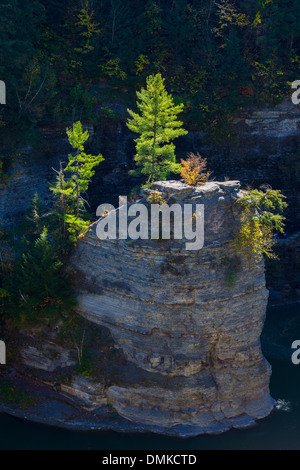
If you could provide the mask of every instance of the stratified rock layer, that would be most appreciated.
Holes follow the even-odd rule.
[[[271,413],[274,403],[269,393],[270,367],[261,352],[260,337],[264,322],[268,293],[265,287],[264,265],[251,263],[232,248],[232,240],[240,224],[240,205],[235,202],[240,197],[239,182],[233,181],[208,183],[196,188],[172,181],[156,183],[155,187],[170,201],[182,204],[204,204],[205,228],[205,245],[200,251],[186,251],[185,240],[99,240],[96,234],[96,222],[76,248],[72,262],[78,273],[78,312],[95,323],[109,328],[117,345],[121,347],[135,372],[127,369],[121,381],[107,388],[108,399],[123,417],[144,425],[149,429],[187,435],[222,432],[233,427],[246,427]]]

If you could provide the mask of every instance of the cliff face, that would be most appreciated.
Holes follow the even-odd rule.
[[[110,402],[123,417],[144,425],[149,429],[182,435],[221,432],[233,427],[247,427],[256,419],[266,417],[274,407],[269,391],[270,366],[262,355],[260,341],[268,295],[265,285],[264,266],[252,264],[234,251],[230,243],[239,224],[239,205],[234,203],[240,195],[238,182],[229,181],[224,183],[209,183],[196,189],[177,182],[157,183],[156,188],[181,204],[204,204],[205,228],[205,246],[199,251],[185,251],[185,240],[136,240],[98,240],[95,223],[75,250],[72,262],[78,273],[78,312],[95,323],[109,328],[114,339],[132,365],[126,368],[123,377],[108,388],[107,393]]]

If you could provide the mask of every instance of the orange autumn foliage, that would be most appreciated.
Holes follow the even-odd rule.
[[[196,154],[192,153],[187,154],[188,160],[181,160],[181,166],[182,164],[181,172],[181,176],[184,182],[189,185],[196,186],[204,183],[207,181],[210,174],[207,170],[207,159],[202,158],[199,153]]]

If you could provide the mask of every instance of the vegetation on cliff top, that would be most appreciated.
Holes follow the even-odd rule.
[[[249,256],[254,258],[257,263],[264,257],[276,259],[273,249],[275,242],[274,236],[284,233],[284,218],[281,214],[288,204],[284,201],[285,197],[279,190],[274,190],[268,187],[264,190],[255,190],[246,191],[243,197],[237,201],[243,206],[243,210],[241,218],[242,225],[236,237],[235,242],[236,247],[245,252]]]
[[[136,154],[134,158],[139,169],[132,172],[134,174],[143,174],[148,177],[147,184],[151,184],[155,181],[166,179],[170,173],[180,173],[180,165],[176,163],[175,151],[175,147],[171,140],[188,133],[182,127],[182,122],[177,120],[177,116],[183,109],[183,104],[175,105],[173,98],[166,90],[164,84],[164,80],[160,74],[147,77],[147,86],[137,93],[138,100],[137,105],[139,111],[138,113],[128,110],[131,117],[127,123],[128,128],[141,136],[135,140],[136,144]]]
[[[67,129],[67,133],[70,145],[75,149],[75,155],[69,154],[69,163],[64,169],[61,167],[58,173],[56,184],[51,186],[50,188],[57,198],[57,214],[62,222],[61,238],[63,245],[66,241],[67,231],[72,241],[75,242],[78,236],[86,231],[90,223],[86,216],[86,208],[87,202],[83,196],[87,191],[91,179],[95,173],[94,168],[100,164],[104,159],[101,154],[96,156],[85,153],[84,146],[89,137],[89,131],[83,131],[81,121],[74,123],[72,128]],[[66,174],[70,174],[70,178],[66,179]]]

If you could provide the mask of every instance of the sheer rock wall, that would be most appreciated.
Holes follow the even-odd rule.
[[[77,272],[78,312],[91,321],[109,328],[116,344],[122,348],[134,371],[129,368],[120,382],[116,381],[107,390],[108,399],[123,417],[143,425],[148,429],[182,436],[221,432],[234,427],[246,427],[253,424],[254,420],[267,416],[273,408],[274,402],[269,393],[270,367],[261,352],[260,337],[264,321],[268,295],[265,285],[264,265],[250,263],[240,255],[236,254],[230,243],[240,223],[240,207],[235,201],[241,196],[239,181],[208,183],[196,189],[178,182],[156,182],[157,189],[180,204],[204,204],[205,230],[204,247],[198,251],[186,251],[185,240],[101,240],[96,236],[96,222],[79,244],[71,261]]]

